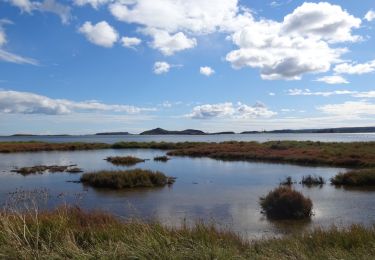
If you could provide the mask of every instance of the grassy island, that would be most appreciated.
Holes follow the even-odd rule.
[[[146,160],[131,156],[119,157],[121,156],[118,156],[114,157],[108,157],[105,159],[109,162],[110,162],[115,165],[119,165],[130,166],[143,162],[147,161]]]
[[[373,169],[364,169],[352,170],[345,173],[340,173],[331,179],[331,183],[334,185],[342,186],[340,185],[349,186],[375,186],[375,168],[371,168]]]
[[[81,176],[81,182],[88,185],[98,188],[102,188],[121,189],[128,188],[151,187],[161,187],[169,184],[173,184],[175,180],[173,177],[169,177],[164,174],[160,172],[156,172],[148,170],[134,169],[135,170],[119,171],[103,171],[92,173],[86,173]]]

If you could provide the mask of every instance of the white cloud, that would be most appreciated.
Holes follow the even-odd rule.
[[[375,91],[367,91],[361,92],[357,91],[345,90],[325,91],[318,91],[314,92],[309,89],[288,89],[288,95],[293,96],[320,96],[327,97],[335,95],[349,95],[353,97],[362,98],[375,98]]]
[[[200,72],[201,74],[209,77],[210,76],[214,74],[215,72],[211,67],[205,66],[204,67],[200,67]]]
[[[229,118],[244,119],[257,118],[261,117],[264,118],[268,118],[273,116],[277,114],[277,113],[270,110],[262,103],[258,102],[255,105],[251,106],[244,104],[240,103],[240,102],[235,105],[229,101],[225,103],[200,105],[193,108],[192,112],[185,117],[196,119],[202,119],[221,118],[225,117]]]
[[[105,47],[109,48],[113,46],[115,42],[117,42],[119,36],[118,35],[117,31],[112,27],[105,21],[98,22],[98,23],[94,25],[90,22],[86,21],[79,29],[79,32],[85,35],[88,40],[94,44],[104,47]]]
[[[273,96],[277,95],[273,92],[269,92],[269,94],[268,92],[269,96]]]
[[[20,64],[24,64],[37,65],[39,64],[37,60],[30,58],[25,57],[12,53],[8,52],[4,50],[0,49],[0,61],[4,61],[12,63]]]
[[[332,75],[334,76],[327,76],[321,77],[316,79],[316,81],[320,82],[324,82],[328,84],[347,84],[349,83],[346,79],[341,76],[337,75]]]
[[[44,96],[32,93],[13,91],[0,91],[0,113],[21,114],[35,114],[58,115],[70,114],[77,112],[113,112],[133,114],[149,111],[153,111],[156,109],[148,108],[143,108],[127,105],[112,105],[106,104],[96,101],[89,101],[77,102],[64,99],[54,99]]]
[[[334,71],[339,74],[357,74],[359,75],[374,72],[375,70],[375,60],[373,60],[366,63],[359,64],[357,63],[342,63],[335,66]]]
[[[64,5],[55,1],[55,0],[34,1],[26,0],[9,0],[10,4],[14,6],[20,8],[21,12],[25,12],[30,14],[34,11],[47,12],[53,13],[59,16],[63,24],[68,24],[72,18],[71,13],[71,9],[68,5]]]
[[[197,43],[195,38],[188,38],[183,32],[179,32],[175,34],[171,34],[166,31],[155,29],[146,29],[142,31],[145,33],[153,37],[153,41],[151,43],[151,47],[158,50],[164,54],[164,55],[168,56],[172,55],[177,52],[195,47]]]
[[[374,115],[375,115],[375,103],[373,103],[366,101],[349,101],[339,104],[329,104],[318,107],[317,109],[324,113],[333,115],[348,116]]]
[[[130,48],[134,48],[134,47],[139,45],[140,43],[141,45],[142,40],[138,38],[134,37],[122,37],[121,40],[122,46],[125,47]]]
[[[332,47],[331,43],[350,41],[356,41],[361,38],[350,33],[353,28],[358,28],[361,22],[361,20],[350,15],[339,6],[326,3],[305,3],[286,16],[282,23],[264,19],[259,21],[251,19],[249,24],[234,33],[231,37],[233,41],[240,49],[232,51],[225,58],[230,62],[234,68],[250,67],[260,69],[262,79],[272,80],[279,79],[299,80],[304,73],[317,73],[326,72],[330,70],[331,65],[340,61],[340,56],[347,51],[345,48]]]
[[[369,10],[366,14],[364,18],[365,19],[370,22],[374,20],[375,18],[375,11],[371,10]]]
[[[158,61],[160,62],[155,62],[153,69],[154,73],[157,74],[161,74],[169,72],[169,71],[171,67],[172,66],[168,63],[166,62],[162,62]]]
[[[38,65],[38,61],[35,60],[35,59],[24,57],[21,56],[7,51],[3,49],[3,46],[6,45],[7,41],[7,37],[5,31],[3,27],[4,24],[9,24],[13,23],[11,21],[2,19],[1,21],[0,19],[0,61],[2,61],[19,64],[23,64]]]
[[[98,9],[100,6],[108,3],[112,1],[110,0],[73,0],[74,4],[78,6],[91,5],[94,9]]]

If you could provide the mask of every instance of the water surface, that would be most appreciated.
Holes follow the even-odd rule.
[[[352,190],[338,189],[328,184],[322,187],[308,188],[298,184],[294,187],[311,198],[314,204],[314,215],[310,223],[288,224],[273,223],[269,221],[260,213],[259,198],[278,185],[286,176],[290,176],[299,181],[304,174],[322,175],[326,180],[345,169],[321,167],[305,167],[293,165],[252,162],[226,162],[205,158],[196,158],[174,157],[166,163],[150,160],[129,168],[143,168],[162,171],[168,175],[177,177],[176,183],[170,187],[151,189],[144,189],[121,191],[115,191],[89,188],[81,184],[66,182],[79,179],[80,174],[55,173],[40,175],[24,176],[10,172],[15,167],[19,167],[39,165],[61,165],[76,164],[86,172],[107,169],[127,169],[127,167],[117,167],[104,160],[107,156],[126,155],[132,155],[146,159],[151,159],[155,156],[164,155],[166,151],[137,149],[131,150],[109,150],[62,152],[51,152],[0,154],[0,202],[5,203],[8,193],[20,189],[31,190],[37,188],[47,189],[51,195],[50,203],[56,205],[63,202],[78,203],[85,208],[106,210],[123,217],[135,216],[147,219],[155,218],[168,225],[180,225],[184,221],[191,222],[202,220],[209,222],[213,220],[222,227],[226,227],[249,237],[276,235],[295,230],[299,231],[316,226],[321,226],[325,227],[333,225],[343,226],[358,223],[369,225],[375,222],[375,191]]]

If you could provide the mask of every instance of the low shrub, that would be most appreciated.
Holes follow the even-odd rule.
[[[286,179],[281,182],[280,181],[280,185],[289,186],[293,185],[294,183],[291,176],[289,176],[285,178]]]
[[[324,185],[325,183],[324,177],[318,176],[306,175],[308,176],[303,176],[301,182],[299,182],[303,185],[310,186],[320,185]]]
[[[123,189],[124,188],[151,187],[160,187],[174,183],[175,178],[166,176],[166,175],[160,172],[154,172],[149,170],[135,169],[134,170],[120,171],[103,171],[91,173],[86,173],[81,176],[81,182],[88,185],[99,188]]]
[[[113,157],[108,157],[105,159],[109,162],[110,162],[115,165],[121,165],[130,166],[134,165],[138,163],[145,162],[145,161],[146,160],[131,156],[119,157],[121,156],[117,156]]]
[[[358,186],[375,186],[375,168],[370,168],[372,169],[365,169],[355,170],[349,171],[345,173],[340,173],[335,176],[335,177],[331,178],[331,184],[336,185]]]
[[[271,219],[300,219],[309,218],[312,214],[312,201],[308,198],[304,197],[303,194],[289,187],[279,187],[268,193],[268,195],[260,199],[260,204],[264,214]]]

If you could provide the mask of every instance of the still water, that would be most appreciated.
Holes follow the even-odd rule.
[[[120,136],[112,135],[104,136],[92,135],[70,136],[0,136],[0,142],[13,141],[32,141],[55,142],[91,142],[108,143],[110,144],[122,141],[129,142],[149,142],[153,141],[158,142],[164,141],[165,142],[183,142],[187,141],[194,142],[213,142],[236,141],[255,141],[260,142],[284,140],[309,141],[334,142],[364,142],[375,141],[375,133],[352,133],[348,134],[342,133],[327,133],[313,134],[305,133],[299,134],[295,133],[291,134],[282,134],[260,133],[258,134],[234,134],[212,135],[124,135]]]
[[[108,156],[117,156],[131,155],[146,159],[151,159],[155,156],[164,155],[166,151],[135,149],[133,150],[107,150],[64,152],[51,152],[0,154],[0,201],[4,204],[10,193],[18,190],[47,189],[51,196],[50,203],[56,205],[64,202],[79,203],[82,207],[90,209],[102,209],[123,217],[135,216],[147,219],[156,219],[167,225],[179,225],[185,221],[189,223],[199,220],[218,223],[221,227],[229,228],[249,238],[279,235],[287,232],[304,230],[316,226],[327,227],[333,225],[342,226],[358,223],[369,225],[375,222],[375,191],[351,190],[339,189],[327,184],[322,187],[308,188],[296,183],[295,188],[301,191],[312,199],[314,206],[314,215],[311,222],[295,224],[281,223],[272,223],[261,215],[259,205],[259,197],[276,187],[287,175],[298,181],[306,174],[322,175],[326,180],[345,169],[320,167],[303,167],[294,165],[251,162],[226,162],[205,158],[174,157],[166,163],[149,160],[129,168],[143,168],[161,171],[170,176],[177,177],[176,183],[171,187],[122,191],[114,191],[88,188],[79,183],[66,182],[79,180],[80,174],[55,173],[40,175],[23,176],[10,171],[16,167],[43,165],[63,165],[76,164],[86,172],[107,169],[125,169],[129,167],[117,167],[104,160]]]

